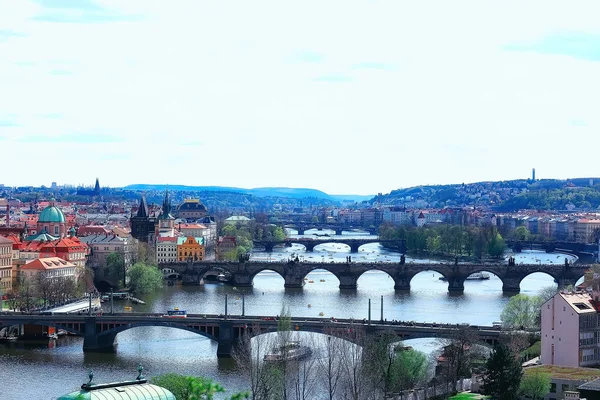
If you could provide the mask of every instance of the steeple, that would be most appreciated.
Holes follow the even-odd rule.
[[[136,216],[142,218],[147,218],[149,217],[149,213],[148,208],[144,194],[143,196],[142,194],[139,207]]]
[[[97,195],[100,193],[100,189],[99,180],[97,177],[96,180],[94,190],[94,194]]]
[[[168,217],[171,211],[171,204],[169,196],[168,190],[166,190],[165,195],[163,202],[162,209],[162,214],[164,218]]]

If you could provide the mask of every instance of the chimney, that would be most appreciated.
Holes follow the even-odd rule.
[[[6,226],[7,228],[10,227],[10,205],[7,201],[6,212]]]

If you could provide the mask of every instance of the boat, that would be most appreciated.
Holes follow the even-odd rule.
[[[486,280],[490,279],[490,275],[488,273],[482,272],[478,272],[470,275],[465,279],[468,280]],[[447,280],[446,277],[442,277],[444,276],[440,277],[439,276],[439,280],[445,281]]]
[[[18,339],[18,337],[16,336],[1,336],[0,339],[0,341],[14,341]]]
[[[58,339],[58,335],[55,333],[51,333],[53,334],[49,334],[47,335],[48,339],[52,339],[54,340]]]
[[[274,349],[271,353],[265,354],[264,361],[274,362],[300,360],[309,357],[312,353],[310,347],[301,345],[299,341],[287,341],[284,345],[276,347]]]

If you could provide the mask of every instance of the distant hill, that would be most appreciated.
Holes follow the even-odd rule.
[[[259,197],[276,197],[299,198],[313,198],[324,199],[332,201],[343,201],[347,200],[354,201],[362,201],[372,198],[372,196],[352,195],[331,195],[319,190],[307,188],[266,187],[249,189],[235,187],[213,186],[197,186],[177,185],[155,184],[134,184],[123,187],[123,189],[130,190],[150,191],[157,190],[161,191],[167,189],[174,191],[223,192],[235,192],[253,195]]]

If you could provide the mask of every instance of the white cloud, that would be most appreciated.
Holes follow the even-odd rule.
[[[536,52],[535,43],[551,35],[598,35],[597,7],[594,2],[426,2],[304,2],[291,5],[278,2],[196,2],[98,1],[99,10],[66,10],[80,22],[45,22],[34,18],[56,11],[28,1],[10,2],[0,0],[0,27],[20,35],[0,39],[0,121],[12,122],[0,126],[0,136],[14,151],[3,154],[5,165],[21,161],[23,152],[43,158],[50,152],[64,152],[65,163],[85,162],[86,168],[55,168],[42,177],[38,168],[27,168],[3,184],[39,184],[51,182],[84,182],[98,176],[108,185],[160,182],[250,187],[265,186],[313,187],[332,193],[374,193],[422,183],[442,183],[526,177],[534,165],[543,177],[598,176],[600,171],[591,163],[569,159],[583,149],[595,147],[600,120],[596,110],[600,63],[568,54]],[[68,137],[88,134],[90,142],[100,134],[122,138],[122,144],[27,140],[42,135]],[[528,51],[511,51],[510,44],[535,44]],[[148,175],[139,176],[142,164]]]

